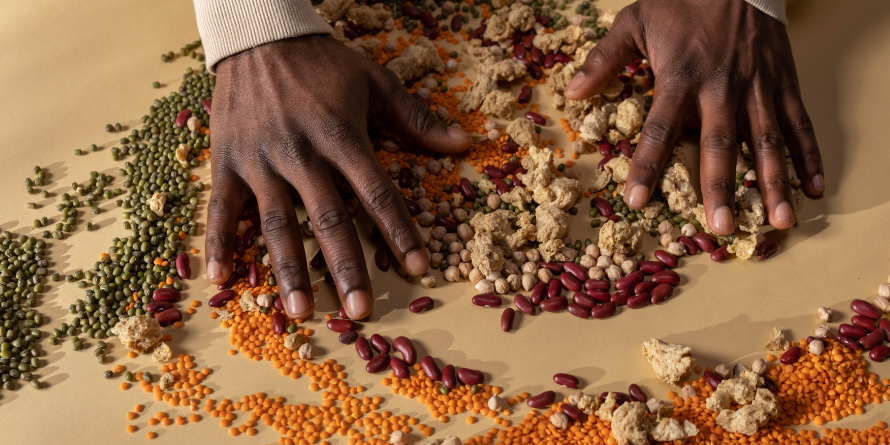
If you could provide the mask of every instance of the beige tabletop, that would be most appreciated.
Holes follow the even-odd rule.
[[[823,200],[806,202],[800,224],[790,231],[769,236],[782,242],[780,253],[767,262],[736,260],[717,265],[704,256],[682,259],[680,292],[664,305],[621,314],[605,321],[579,320],[566,313],[517,318],[517,329],[508,335],[499,330],[500,311],[475,308],[468,301],[474,291],[468,283],[447,283],[429,291],[394,274],[371,270],[378,299],[371,322],[365,323],[364,332],[414,338],[421,351],[455,364],[482,370],[509,394],[552,389],[551,374],[565,371],[579,376],[586,392],[625,391],[629,383],[638,383],[653,396],[663,397],[670,388],[656,379],[639,351],[641,342],[652,337],[691,346],[700,366],[750,362],[762,354],[771,327],[787,327],[795,340],[810,334],[818,306],[830,306],[847,320],[851,298],[871,299],[890,273],[890,173],[890,153],[887,149],[887,74],[890,70],[890,2],[879,0],[848,3],[808,0],[789,4],[790,33],[805,103],[813,121],[825,161],[827,192]],[[57,217],[56,198],[44,199],[24,193],[24,179],[37,164],[49,170],[49,190],[57,196],[93,169],[118,176],[108,149],[120,137],[103,132],[106,122],[136,127],[155,97],[175,89],[191,58],[163,64],[159,56],[198,38],[191,2],[185,0],[68,2],[53,0],[0,2],[0,197],[0,229],[37,235],[30,222],[41,216]],[[123,393],[117,388],[122,379],[104,380],[101,373],[112,366],[96,364],[90,340],[85,351],[74,352],[67,341],[58,346],[41,343],[45,366],[36,373],[48,386],[39,391],[29,387],[0,392],[0,443],[30,444],[67,443],[143,443],[146,431],[158,431],[156,442],[277,443],[278,433],[262,426],[258,436],[233,438],[210,417],[194,425],[147,428],[147,416],[163,409],[171,415],[189,414],[157,402],[137,388]],[[216,398],[237,398],[260,391],[298,403],[319,404],[321,395],[308,391],[308,381],[283,378],[268,362],[246,361],[242,355],[229,356],[228,331],[209,319],[206,304],[178,330],[172,330],[174,353],[193,354],[198,364],[215,370],[208,380]],[[344,346],[321,324],[323,312],[304,324],[317,330],[312,339],[321,360],[331,358],[346,366],[349,383],[366,385],[368,394],[386,396],[385,410],[414,415],[435,428],[437,436],[456,435],[465,438],[495,426],[487,419],[468,426],[460,414],[444,425],[432,419],[418,402],[391,395],[377,377],[366,374],[351,345]],[[85,216],[98,230],[50,242],[51,271],[64,274],[91,266],[114,236],[126,236],[113,203],[106,201],[103,214]],[[67,306],[82,294],[75,286],[52,282],[38,309],[49,318],[49,329],[68,319]],[[827,426],[867,427],[890,416],[890,406],[869,406],[863,414]],[[157,371],[146,356],[131,360],[114,340],[110,358],[132,370]],[[415,316],[404,308],[411,299],[428,294],[438,302],[435,310]],[[200,278],[187,283],[186,298],[204,300],[212,293]],[[585,216],[576,217],[570,236],[583,239],[592,235]],[[330,293],[323,284],[317,306],[322,312],[336,308]],[[124,415],[138,403],[146,404],[145,414],[130,423]],[[104,149],[78,158],[72,151],[86,149],[93,142]],[[552,122],[544,131],[564,144],[563,134]],[[871,366],[881,377],[890,377],[890,363]],[[210,182],[206,165],[194,170],[203,182]],[[588,169],[599,155],[585,155],[580,163]],[[618,8],[624,1],[602,1],[599,8]],[[189,244],[203,251],[203,239],[198,235]],[[141,431],[128,436],[125,426],[132,423]],[[44,207],[28,210],[25,203],[35,200]],[[526,411],[520,408],[511,418],[515,423]],[[203,276],[203,267],[194,262],[196,276]],[[165,85],[160,91],[151,88],[153,80]],[[651,252],[654,242],[647,238],[645,250]],[[373,263],[371,250],[365,249],[369,264]]]

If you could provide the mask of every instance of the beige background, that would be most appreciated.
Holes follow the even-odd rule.
[[[828,192],[823,200],[806,202],[801,225],[779,236],[783,248],[767,263],[734,261],[719,265],[702,256],[682,260],[683,283],[677,296],[664,305],[617,316],[605,321],[579,320],[566,313],[517,318],[517,330],[509,335],[499,331],[500,311],[474,308],[467,299],[474,291],[468,284],[448,284],[432,291],[405,282],[394,273],[372,272],[378,297],[372,323],[366,323],[362,332],[412,336],[421,351],[457,365],[481,369],[509,394],[553,389],[551,374],[567,371],[581,377],[586,391],[625,390],[630,382],[640,383],[651,395],[663,397],[669,387],[657,381],[639,353],[639,344],[652,336],[692,346],[702,367],[737,361],[747,364],[759,356],[771,326],[788,327],[798,339],[812,331],[817,306],[828,305],[848,319],[850,298],[872,298],[878,285],[890,274],[888,223],[890,219],[890,155],[886,148],[886,74],[890,68],[890,3],[878,0],[839,7],[832,1],[793,2],[789,7],[790,34],[804,96],[824,154]],[[103,132],[106,122],[135,126],[154,98],[175,88],[191,59],[163,65],[158,56],[198,37],[191,3],[185,0],[68,2],[48,0],[0,3],[0,192],[0,228],[26,234],[37,216],[57,217],[56,200],[26,195],[23,182],[35,164],[49,169],[49,190],[58,196],[92,169],[117,175],[108,150],[118,137]],[[0,441],[10,444],[144,442],[147,414],[134,422],[141,431],[127,436],[125,414],[137,403],[146,403],[148,415],[162,409],[173,415],[185,413],[154,402],[142,390],[118,391],[120,378],[107,382],[91,353],[93,340],[85,351],[74,353],[67,341],[60,346],[42,345],[47,365],[37,373],[49,387],[39,392],[29,387],[0,392]],[[268,363],[227,356],[228,332],[209,319],[206,305],[180,331],[174,331],[174,351],[195,354],[199,365],[215,369],[209,381],[217,397],[237,397],[259,391],[285,396],[291,403],[320,403],[319,395],[307,391],[308,381],[284,379]],[[51,243],[52,270],[63,274],[90,266],[113,238],[124,234],[112,202],[104,202],[105,214],[84,216],[99,229]],[[350,382],[367,385],[369,394],[389,395],[377,376],[367,376],[351,345],[343,346],[316,319],[305,324],[321,328],[312,340],[322,353],[319,359],[333,358],[347,366]],[[202,423],[158,429],[158,443],[179,443],[200,438],[222,443],[277,443],[277,433],[262,428],[259,437],[233,439],[207,415]],[[444,426],[428,418],[424,407],[401,398],[388,397],[384,409],[416,415],[436,428],[436,435],[455,434],[465,438],[494,426],[486,419],[468,427],[460,415]],[[54,328],[81,292],[72,285],[51,284],[40,308]],[[889,416],[890,406],[866,407],[866,414],[835,424],[863,428]],[[416,316],[404,309],[408,301],[428,293],[437,301],[436,310]],[[132,370],[156,370],[145,357],[130,361],[115,344],[111,357]],[[206,299],[210,294],[200,279],[189,282],[187,298]],[[72,150],[99,143],[104,150],[75,158]],[[587,217],[578,218],[571,235],[586,238]],[[330,293],[322,289],[318,308],[334,310]],[[890,376],[890,364],[872,366],[881,376]],[[36,199],[44,207],[29,211],[24,204]],[[195,171],[206,183],[210,175],[204,166]],[[624,1],[605,1],[599,7],[618,7]],[[155,79],[165,85],[159,93],[149,86]],[[594,163],[599,156],[588,155],[582,164]],[[203,250],[203,239],[194,239],[193,246]],[[554,136],[561,133],[552,126],[547,131]],[[197,276],[204,270],[193,261]]]

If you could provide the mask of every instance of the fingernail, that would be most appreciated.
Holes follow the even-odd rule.
[[[221,281],[225,279],[223,276],[223,271],[222,266],[219,262],[215,261],[210,261],[207,266],[207,280],[218,285],[220,280]]]
[[[426,272],[429,266],[429,260],[426,254],[420,250],[414,250],[407,255],[406,260],[406,268],[409,274],[413,276],[419,276]]]
[[[792,209],[788,201],[784,201],[778,205],[775,211],[775,217],[777,221],[792,222],[794,221],[794,217]]]
[[[814,190],[815,191],[820,193],[824,192],[824,176],[821,174],[816,174],[812,179],[812,186]]]
[[[579,72],[579,73],[575,75],[573,79],[568,83],[565,89],[567,91],[575,90],[581,86],[585,81],[586,77],[583,72]]]
[[[470,135],[457,126],[447,126],[447,132],[450,137],[455,140],[463,142],[470,137]]]
[[[734,225],[732,211],[726,206],[721,206],[714,211],[712,224],[714,229],[721,232],[726,233],[732,232],[735,228]]]
[[[346,298],[346,304],[345,309],[348,316],[354,320],[358,320],[362,319],[368,315],[372,306],[371,300],[367,294],[363,291],[357,290],[350,293]]]
[[[288,316],[292,318],[307,318],[313,311],[312,297],[304,292],[295,289],[288,294],[285,307]]]
[[[649,196],[648,188],[645,185],[639,184],[632,187],[626,195],[626,202],[629,207],[639,210],[646,206]]]

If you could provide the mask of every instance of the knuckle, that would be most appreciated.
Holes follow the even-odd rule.
[[[275,261],[276,277],[277,281],[288,282],[292,280],[299,279],[305,269],[303,265],[300,261],[292,259],[282,259]]]
[[[632,168],[637,172],[639,172],[639,177],[646,181],[652,180],[658,176],[660,169],[657,161],[648,157],[636,156],[633,160],[633,164]]]
[[[375,213],[385,213],[394,207],[399,197],[399,193],[390,181],[380,181],[379,183],[371,187],[365,194],[366,209],[370,212]]]
[[[215,230],[211,230],[206,233],[205,244],[207,249],[223,249],[227,248],[232,245],[232,239],[230,235],[224,232],[219,231]]]
[[[387,232],[388,238],[392,241],[395,246],[399,246],[403,251],[408,252],[411,247],[415,245],[415,238],[413,234],[414,229],[413,225],[397,223],[389,226]]]
[[[790,185],[790,181],[783,175],[772,175],[768,177],[764,184],[769,191],[774,191],[783,192],[789,189]]]
[[[820,150],[814,146],[807,149],[802,150],[802,155],[803,159],[806,164],[811,164],[821,166],[822,163],[822,159]]]
[[[647,120],[647,121],[642,130],[644,137],[657,144],[666,146],[671,145],[677,133],[677,126],[672,122],[662,119],[656,118]]]
[[[721,155],[733,155],[736,148],[735,143],[729,132],[720,130],[716,130],[709,133],[702,142],[702,146],[707,150],[719,153]]]
[[[358,278],[364,270],[364,261],[356,258],[346,258],[342,259],[339,259],[329,266],[333,276],[339,280],[352,280]]]
[[[706,181],[704,191],[707,194],[719,197],[726,197],[732,195],[735,191],[734,184],[727,180],[723,179],[711,179]]]
[[[299,169],[308,168],[313,159],[312,151],[308,149],[309,145],[307,139],[304,135],[297,133],[287,135],[282,138],[280,151],[284,161],[293,165]]]
[[[266,211],[261,214],[261,224],[262,232],[268,236],[274,236],[283,231],[290,230],[295,226],[296,219],[296,215],[291,212],[279,209]]]
[[[785,144],[781,134],[779,131],[771,130],[766,130],[756,139],[755,147],[760,151],[774,153],[781,156],[784,156],[784,150]]]
[[[208,202],[208,214],[212,217],[218,217],[228,215],[232,212],[232,208],[230,199],[224,198],[217,196],[212,196]]]
[[[313,224],[316,232],[323,234],[334,232],[339,229],[344,227],[351,222],[351,215],[345,209],[337,207],[329,210],[327,210],[320,214]]]
[[[438,118],[433,115],[428,109],[415,99],[411,98],[413,102],[408,113],[408,120],[409,126],[415,130],[419,134],[424,134],[430,131],[436,124]]]
[[[803,115],[796,119],[791,121],[791,126],[792,130],[799,134],[804,134],[808,136],[814,135],[814,127],[812,122],[808,115],[804,113]]]

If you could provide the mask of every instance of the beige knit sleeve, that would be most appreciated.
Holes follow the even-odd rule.
[[[224,58],[245,50],[267,43],[287,38],[310,34],[330,34],[332,30],[328,23],[317,14],[309,0],[194,0],[197,22],[205,53],[207,66],[211,72],[215,72],[215,65]]]
[[[786,4],[785,0],[745,0],[750,4],[761,11],[779,21],[787,27],[788,23],[786,12]]]

